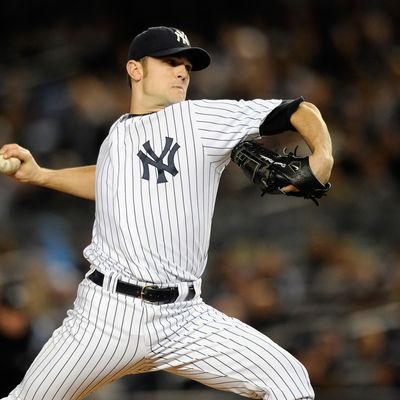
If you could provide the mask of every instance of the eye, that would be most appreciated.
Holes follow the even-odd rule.
[[[168,58],[164,60],[168,65],[175,67],[177,64],[176,60],[171,58]]]
[[[192,64],[188,61],[186,59],[170,58],[164,58],[163,61],[169,65],[173,67],[179,66],[180,65],[184,65],[186,70],[187,70],[189,74],[192,70]]]
[[[164,58],[163,61],[170,66],[175,67],[179,65],[179,63],[177,59],[173,58]]]

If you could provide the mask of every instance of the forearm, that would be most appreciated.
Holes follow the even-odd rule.
[[[326,124],[317,108],[312,103],[306,102],[301,102],[297,110],[292,115],[290,121],[293,126],[303,138],[309,147],[312,153],[316,153],[327,158],[332,158],[332,144],[330,135]]]
[[[66,193],[71,195],[90,200],[95,200],[95,165],[89,165],[91,166],[86,166],[62,169],[55,170],[42,168],[36,180],[33,184]]]
[[[40,186],[59,191],[82,198],[91,200],[95,200],[95,176],[96,166],[94,165],[54,170],[40,167],[28,149],[22,147],[14,143],[3,145],[0,149],[0,153],[6,159],[10,157],[17,157],[21,162],[20,167],[11,177],[17,181],[23,183]]]
[[[296,111],[291,115],[290,122],[306,142],[312,153],[309,158],[310,166],[316,177],[322,183],[328,182],[333,165],[332,146],[331,138],[326,124],[317,108],[313,104],[306,102],[302,102]]]

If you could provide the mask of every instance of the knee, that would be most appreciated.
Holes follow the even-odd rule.
[[[299,388],[298,386],[294,386],[288,387],[279,386],[272,389],[271,387],[264,391],[264,392],[260,398],[264,400],[315,400],[315,395],[312,387],[311,386]]]

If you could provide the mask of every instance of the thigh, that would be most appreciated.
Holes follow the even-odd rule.
[[[314,395],[307,372],[302,364],[289,353],[266,336],[253,328],[236,319],[231,318],[203,303],[194,307],[188,315],[184,326],[164,343],[165,349],[158,349],[158,353],[163,353],[163,367],[168,371],[197,381],[220,390],[229,391],[251,398],[263,398],[273,400],[314,399]]]
[[[11,394],[8,398],[24,400],[60,399],[71,400],[80,399],[102,386],[126,374],[132,367],[143,359],[143,347],[141,343],[140,321],[143,313],[134,302],[130,302],[125,296],[121,297],[113,293],[107,292],[89,281],[84,280],[79,287],[77,298],[74,305],[74,309],[68,312],[68,316],[44,346],[30,367],[21,383]]]

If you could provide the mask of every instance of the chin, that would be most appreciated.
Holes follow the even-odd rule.
[[[178,103],[183,101],[187,98],[184,96],[175,96],[175,97],[170,99],[169,104],[170,102],[170,105]]]
[[[181,90],[177,90],[172,93],[170,98],[173,102],[174,103],[180,102],[185,100],[186,98],[186,91]]]

